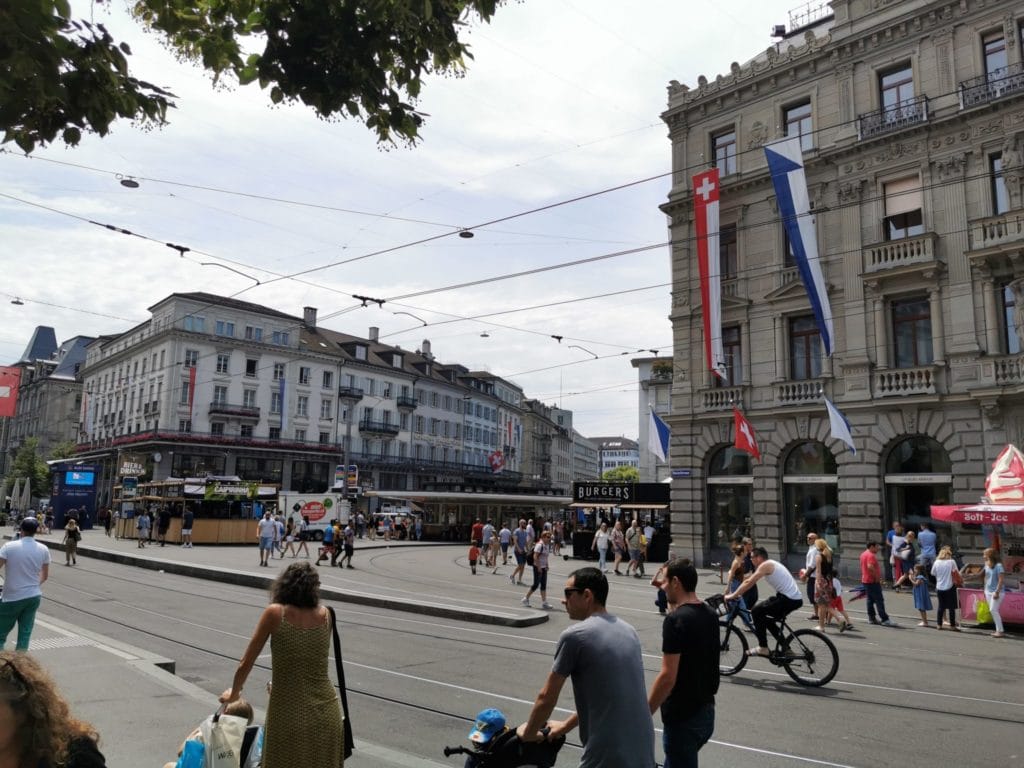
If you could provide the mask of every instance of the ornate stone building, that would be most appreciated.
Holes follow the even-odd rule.
[[[1024,210],[1021,193],[1024,120],[1023,5],[999,1],[833,0],[819,18],[808,18],[756,58],[691,88],[673,81],[664,118],[670,130],[674,179],[665,210],[672,231],[674,358],[671,466],[692,471],[672,484],[673,549],[703,562],[718,560],[733,535],[751,532],[771,553],[799,561],[809,530],[827,536],[851,569],[867,540],[880,537],[894,519],[920,524],[933,504],[977,502],[990,464],[1004,443],[1024,438]],[[824,359],[809,302],[789,254],[762,145],[792,135],[800,135],[818,241],[835,324],[835,355]],[[690,177],[711,165],[720,168],[722,321],[729,380],[719,384],[706,372]],[[740,407],[757,430],[762,459],[759,463],[733,448],[733,407]],[[959,525],[937,527],[941,539],[954,542],[966,555],[978,553],[989,531]],[[857,454],[831,437],[823,396],[838,404],[851,423]]]

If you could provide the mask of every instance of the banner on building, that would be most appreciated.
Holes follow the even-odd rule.
[[[696,241],[700,279],[706,365],[710,371],[723,380],[728,377],[723,348],[721,314],[721,271],[719,245],[719,173],[716,167],[693,177]]]
[[[14,417],[16,412],[16,405],[21,373],[21,369],[16,367],[0,367],[0,417]]]

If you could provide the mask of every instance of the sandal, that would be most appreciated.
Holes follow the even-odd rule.
[[[991,636],[995,638],[1001,638],[1005,636],[1003,632],[993,632]]]
[[[762,652],[758,647],[754,649],[750,649],[745,653],[749,657],[759,657],[768,658],[771,653],[768,649]]]

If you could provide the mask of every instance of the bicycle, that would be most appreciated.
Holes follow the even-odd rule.
[[[784,618],[777,620],[783,641],[778,642],[765,659],[775,666],[783,667],[792,679],[799,684],[810,687],[824,686],[834,678],[839,666],[838,652],[831,640],[819,631],[807,628],[792,630]],[[726,604],[723,595],[719,594],[705,599],[706,603],[722,617],[719,622],[721,634],[720,659],[720,675],[733,676],[743,669],[748,660],[749,644],[743,632],[734,626],[734,622],[739,613],[739,600],[733,601],[731,606]]]

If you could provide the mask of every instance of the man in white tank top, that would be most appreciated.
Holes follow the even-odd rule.
[[[734,592],[724,595],[725,600],[729,601],[737,599],[762,579],[775,589],[776,594],[756,604],[751,610],[752,617],[759,646],[747,653],[750,655],[768,656],[770,652],[767,643],[767,634],[769,630],[780,643],[782,638],[776,621],[796,610],[802,605],[801,593],[796,581],[783,564],[768,558],[767,551],[762,547],[756,547],[750,552],[755,569]]]

